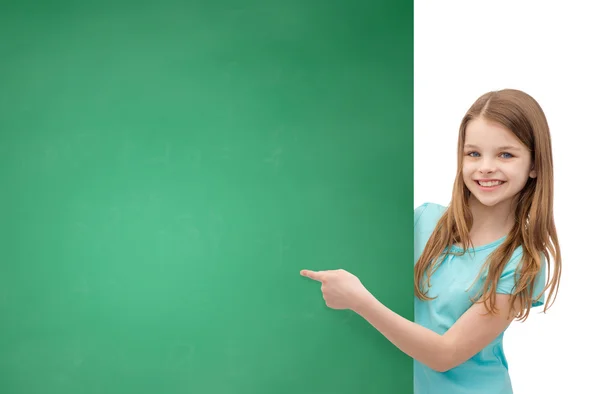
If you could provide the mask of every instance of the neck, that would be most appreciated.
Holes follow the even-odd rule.
[[[514,213],[514,205],[509,201],[498,204],[491,207],[481,204],[475,197],[471,196],[468,203],[473,217],[473,225],[470,234],[475,244],[477,240],[484,243],[498,239],[508,234],[512,228],[515,222]]]

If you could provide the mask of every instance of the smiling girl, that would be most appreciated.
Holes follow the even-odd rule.
[[[333,309],[351,309],[365,319],[399,349],[414,359],[414,389],[416,394],[512,394],[512,388],[503,346],[503,334],[513,320],[526,320],[532,307],[544,305],[544,312],[552,305],[545,299],[556,297],[561,274],[561,254],[553,217],[553,164],[550,132],[544,113],[538,103],[529,95],[519,90],[505,89],[484,94],[475,101],[464,116],[459,129],[458,142],[458,163],[451,201],[447,207],[433,203],[423,203],[414,212],[414,244],[415,322],[410,321],[395,313],[381,303],[365,288],[357,277],[344,270],[322,271],[301,270],[301,275],[319,281],[326,304]]]

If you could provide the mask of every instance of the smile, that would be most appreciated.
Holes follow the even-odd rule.
[[[478,183],[482,186],[490,187],[499,185],[505,182],[503,181],[497,180],[493,180],[491,181],[477,181],[477,183]]]
[[[505,183],[505,181],[495,180],[485,181],[481,181],[477,180],[478,185],[484,188],[494,188],[501,185]]]

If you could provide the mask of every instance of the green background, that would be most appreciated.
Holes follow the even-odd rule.
[[[344,268],[356,274],[381,301],[407,318],[413,318],[412,261],[413,4],[406,1],[267,1],[126,2],[0,2],[0,250],[0,392],[7,394],[230,393],[412,393],[412,362],[356,314],[326,308],[318,284],[300,276],[299,270]]]

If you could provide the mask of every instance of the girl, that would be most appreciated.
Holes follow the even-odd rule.
[[[448,207],[426,202],[414,211],[415,270],[415,323],[392,312],[371,295],[354,275],[343,270],[327,271],[302,270],[301,275],[319,281],[326,304],[333,309],[351,309],[364,318],[402,351],[414,359],[414,393],[419,394],[511,394],[512,390],[502,343],[504,333],[513,319],[526,320],[531,308],[545,304],[544,313],[551,304],[546,302],[545,293],[549,288],[549,298],[556,295],[561,273],[561,256],[553,216],[553,165],[551,141],[548,125],[542,109],[532,97],[521,91],[508,89],[486,93],[474,102],[461,122],[458,139],[458,163],[451,201]]]

